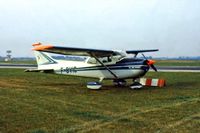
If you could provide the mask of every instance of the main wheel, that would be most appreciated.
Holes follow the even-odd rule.
[[[88,82],[87,85],[88,90],[89,89],[96,90],[100,89],[102,86],[103,85],[99,82]]]

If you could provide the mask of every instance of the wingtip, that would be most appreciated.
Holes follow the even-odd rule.
[[[41,43],[39,44],[34,45],[34,48],[32,50],[36,51],[40,51],[52,48],[54,47],[51,45],[42,45]]]

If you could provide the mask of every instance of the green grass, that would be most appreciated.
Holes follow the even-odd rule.
[[[88,90],[86,87],[86,82],[93,81],[93,79],[40,73],[24,73],[23,70],[13,69],[0,69],[0,132],[5,133],[21,133],[25,132],[32,133],[47,133],[88,132],[181,132],[189,132],[196,133],[200,131],[200,77],[200,73],[156,73],[152,72],[148,73],[146,77],[165,78],[167,82],[167,86],[163,88],[146,87],[140,90],[132,90],[127,87],[120,88],[112,86],[112,81],[105,81],[105,86],[100,90],[96,91]]]
[[[9,64],[29,64],[33,65],[31,64],[36,65],[37,64],[36,61],[32,60],[25,60],[27,61],[21,60],[15,60],[11,61],[7,61],[9,62],[1,61],[0,60],[0,65],[2,63],[6,64],[4,63]]]
[[[198,60],[157,60],[156,63],[157,66],[200,66],[200,61]]]

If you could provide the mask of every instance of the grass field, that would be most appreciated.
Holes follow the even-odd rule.
[[[198,60],[157,60],[156,63],[157,66],[200,66],[200,61]]]
[[[37,64],[35,60],[27,60],[23,61],[25,60],[18,61],[15,60],[11,61],[7,61],[9,62],[1,61],[0,62],[1,65],[2,63],[5,64],[27,64],[36,65]]]
[[[81,132],[118,132],[122,133],[127,132],[157,132],[166,133],[173,132],[188,133],[186,132],[196,133],[200,132],[200,73],[156,73],[152,72],[148,73],[146,77],[155,77],[165,78],[167,81],[167,86],[164,88],[156,88],[146,87],[140,90],[132,90],[127,87],[121,88],[113,87],[111,81],[105,81],[105,87],[97,91],[88,90],[86,87],[86,82],[94,80],[88,78],[70,77],[66,76],[38,73],[24,73],[23,70],[17,69],[0,69],[0,133],[21,133],[25,132],[32,133],[45,133],[49,132],[56,133]]]

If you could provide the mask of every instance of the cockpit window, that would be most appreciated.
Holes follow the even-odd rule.
[[[89,58],[89,59],[87,63],[93,64],[97,64],[97,62],[95,58]]]
[[[112,60],[110,57],[102,57],[104,58],[99,58],[100,61],[104,63],[108,63],[113,61]],[[88,63],[93,64],[97,64],[98,63],[96,59],[92,57],[90,59],[89,57]]]

